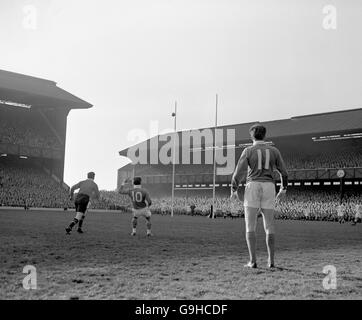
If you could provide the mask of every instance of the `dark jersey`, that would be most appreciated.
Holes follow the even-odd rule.
[[[280,173],[283,186],[286,188],[288,183],[288,175],[286,167],[281,155],[278,149],[263,142],[256,142],[253,146],[245,148],[239,160],[232,178],[232,187],[234,191],[238,189],[243,172],[248,168],[246,182],[254,181],[265,182],[273,182],[273,171],[276,170]]]
[[[79,189],[79,194],[83,194],[86,195],[90,198],[94,198],[98,199],[100,195],[99,192],[98,185],[91,179],[85,179],[87,180],[82,181],[75,185],[71,188],[71,193],[73,196],[74,191],[78,189]]]
[[[124,188],[126,187],[122,187],[119,191],[120,194],[124,194],[129,196],[131,198],[132,204],[134,209],[142,209],[147,207],[151,205],[152,203],[149,194],[147,190],[141,187],[135,187],[128,189]]]

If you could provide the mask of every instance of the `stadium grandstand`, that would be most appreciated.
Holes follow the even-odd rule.
[[[66,137],[67,117],[71,109],[85,109],[93,107],[89,103],[80,99],[57,86],[55,82],[21,74],[0,70],[0,182],[2,186],[0,190],[0,206],[47,207],[51,208],[55,207],[60,208],[68,206],[68,186],[63,182]]]
[[[344,210],[352,216],[355,205],[361,202],[362,188],[362,108],[294,117],[282,120],[259,122],[267,128],[267,142],[276,145],[283,155],[289,171],[289,181],[288,202],[278,209],[280,217],[304,217],[311,213],[317,219],[335,219],[338,205],[343,205]],[[251,144],[249,129],[254,122],[217,127],[223,134],[222,143],[207,143],[206,129],[215,133],[214,127],[195,130],[188,135],[184,135],[185,131],[178,132],[178,149],[175,153],[178,157],[175,162],[175,208],[183,211],[193,205],[200,212],[208,215],[212,197],[214,165],[205,161],[207,152],[215,148],[224,154],[229,150],[234,150],[234,163],[236,164],[244,148]],[[136,155],[145,152],[148,163],[131,163],[118,170],[118,186],[126,177],[141,176],[145,187],[149,189],[153,197],[157,198],[156,203],[160,212],[169,210],[173,169],[172,162],[168,164],[149,164],[166,144],[170,144],[172,134],[155,137],[119,152],[120,156],[129,158],[130,150],[137,150]],[[231,209],[226,197],[230,194],[230,185],[232,170],[228,169],[221,174],[216,171],[216,182],[217,210],[221,212],[237,210],[242,210],[242,208]],[[185,153],[185,147],[192,160],[196,153],[201,153],[201,164],[183,164],[181,155]],[[235,130],[235,143],[231,146],[226,137],[229,129]],[[240,187],[241,198],[245,180]],[[280,176],[275,173],[276,179]]]

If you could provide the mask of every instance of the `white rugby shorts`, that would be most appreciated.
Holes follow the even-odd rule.
[[[269,182],[251,181],[246,184],[244,196],[244,206],[246,207],[266,209],[275,209],[275,199],[276,195],[275,186],[273,182]]]
[[[133,209],[133,217],[140,218],[138,217],[143,217],[147,218],[151,217],[151,212],[149,208],[147,206],[146,208],[138,209]]]

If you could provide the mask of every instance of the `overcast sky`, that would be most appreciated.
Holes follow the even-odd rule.
[[[117,169],[124,164],[117,151],[134,144],[126,138],[131,130],[139,128],[148,133],[151,121],[158,121],[160,130],[173,127],[171,115],[175,99],[179,104],[178,129],[213,126],[215,93],[220,94],[219,125],[278,119],[299,115],[362,107],[362,0],[356,0],[128,0],[97,0],[0,0],[0,69],[32,75],[56,81],[60,87],[93,104],[95,108],[88,110],[72,110],[68,118],[65,176],[65,183],[73,184],[84,177],[91,169],[97,172],[96,179],[101,189],[115,189]],[[322,9],[328,5],[334,5],[337,10],[337,28],[327,30],[322,26],[326,16]],[[36,8],[36,26],[28,19],[32,8]]]

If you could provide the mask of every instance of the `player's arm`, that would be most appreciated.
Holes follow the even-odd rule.
[[[276,149],[276,167],[280,175],[281,179],[281,183],[282,187],[279,192],[279,194],[285,193],[287,189],[288,185],[288,174],[286,166],[284,161],[279,150]]]
[[[95,199],[98,200],[100,199],[100,194],[99,189],[97,184],[95,184],[94,191],[94,193],[93,194]]]
[[[125,195],[129,195],[130,188],[126,184],[126,183],[129,184],[129,179],[127,179],[123,181],[119,189],[118,188],[118,193],[121,194]]]
[[[71,187],[70,192],[70,200],[74,199],[73,198],[73,197],[75,190],[79,189],[80,187],[81,182],[80,182],[75,185]]]
[[[231,186],[231,195],[236,194],[240,184],[241,179],[246,170],[248,166],[247,153],[247,149],[244,149],[240,157],[232,177]]]
[[[148,207],[149,207],[153,204],[152,203],[150,196],[148,192],[146,192],[145,195],[145,202]]]

